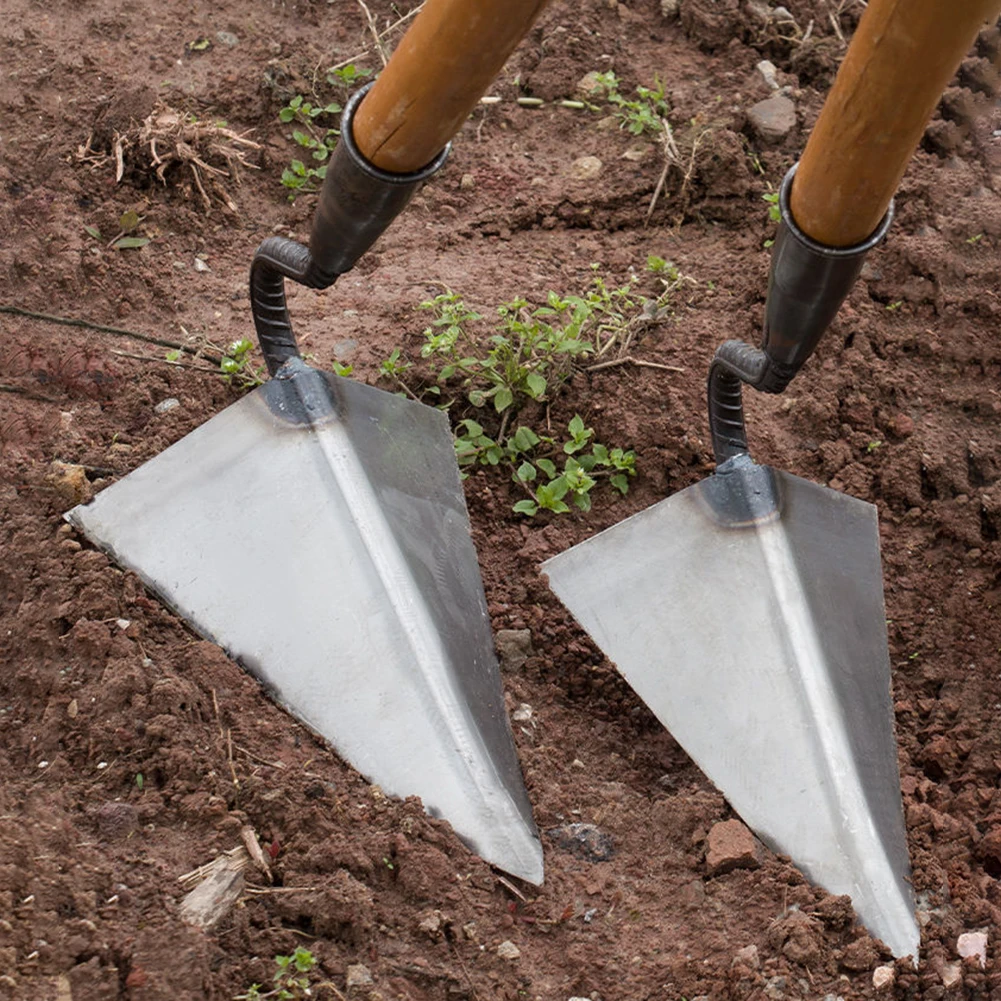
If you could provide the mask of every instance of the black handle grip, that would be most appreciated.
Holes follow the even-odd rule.
[[[391,174],[370,164],[356,147],[352,130],[353,117],[371,84],[352,95],[343,112],[340,139],[329,162],[314,217],[309,248],[286,238],[273,237],[264,241],[255,253],[250,272],[250,298],[257,336],[271,376],[290,358],[300,356],[286,303],[284,279],[289,278],[313,289],[327,288],[358,261],[398,215],[422,183],[442,166],[450,151],[448,146],[422,170],[405,174]]]
[[[894,216],[892,202],[877,230],[865,242],[849,248],[828,248],[812,240],[797,227],[789,209],[789,197],[797,166],[792,167],[783,180],[779,200],[782,218],[772,251],[762,348],[757,348],[740,341],[728,341],[719,348],[711,364],[708,381],[709,424],[717,465],[748,451],[742,404],[742,383],[761,391],[781,394],[814,350],[854,284],[868,251],[883,239]]]

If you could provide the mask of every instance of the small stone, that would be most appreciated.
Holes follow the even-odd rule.
[[[511,672],[519,670],[533,653],[531,630],[525,629],[519,630],[503,629],[498,631],[495,637],[495,645],[501,670]]]
[[[770,60],[762,60],[757,64],[756,68],[763,78],[765,82],[771,89],[776,90],[780,89],[777,77],[777,68]]]
[[[120,618],[116,619],[116,624],[120,630],[125,631],[129,628],[131,624],[131,620]]]
[[[599,72],[595,70],[587,73],[578,80],[575,87],[576,94],[581,97],[586,98],[599,94],[603,89],[599,79]]]
[[[760,968],[760,961],[757,946],[752,944],[737,951],[732,962],[731,966],[743,966],[755,971]]]
[[[509,940],[506,940],[497,947],[496,952],[499,957],[506,960],[511,961],[519,959],[521,954],[517,946]]]
[[[672,19],[678,16],[680,11],[680,0],[661,0],[661,15],[667,19]]]
[[[67,706],[67,716],[72,719],[77,717],[79,710],[78,702],[77,699],[72,699]]]
[[[93,494],[92,488],[83,466],[54,460],[50,465],[49,471],[45,479],[59,497],[68,503],[76,505],[90,500]]]
[[[435,939],[439,937],[442,923],[442,916],[440,911],[436,910],[425,915],[420,921],[418,925],[418,930]]]
[[[874,989],[879,990],[885,990],[891,988],[895,982],[895,968],[891,965],[878,966],[873,972],[872,981]]]
[[[462,929],[464,937],[468,940],[474,942],[478,941],[477,927],[475,922],[469,922],[463,926]]]
[[[751,869],[758,867],[759,863],[756,843],[753,835],[743,823],[735,818],[727,821],[714,824],[708,835],[708,848],[706,858],[707,869],[710,876],[717,876],[738,868]]]
[[[473,175],[469,173],[466,173],[461,176],[460,183],[460,189],[468,191],[473,189],[476,183]]]
[[[160,415],[164,414],[177,407],[180,406],[180,401],[175,398],[166,398],[154,406],[154,412]]]
[[[620,125],[619,119],[613,115],[606,116],[598,120],[595,125],[595,128],[600,131],[609,131],[618,129]]]
[[[753,130],[761,140],[767,143],[780,143],[795,127],[797,122],[794,103],[787,97],[777,94],[752,106],[748,112],[748,120]]]
[[[209,272],[211,269],[207,263],[202,258],[196,257],[194,260],[194,269],[198,272]]]
[[[958,938],[956,947],[958,955],[962,958],[972,958],[976,959],[981,969],[986,969],[988,936],[984,931],[962,933]]]
[[[596,179],[603,170],[603,163],[598,157],[592,156],[583,156],[575,160],[571,166],[570,171],[571,176],[575,179],[584,181]]]
[[[533,708],[528,703],[522,703],[512,712],[511,716],[512,722],[530,722],[534,714]]]
[[[368,968],[360,963],[347,966],[345,987],[348,996],[369,994],[374,984],[372,975]]]
[[[228,31],[221,30],[216,32],[216,37],[219,42],[224,45],[231,48],[236,46],[239,42],[238,36]]]
[[[944,987],[949,990],[960,985],[963,977],[961,965],[957,963],[952,963],[944,965],[940,973],[941,980]]]

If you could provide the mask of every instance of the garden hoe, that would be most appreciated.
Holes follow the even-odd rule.
[[[983,22],[997,13],[999,0],[948,4],[935,0],[870,0],[801,161],[780,186],[781,225],[773,248],[762,348],[730,340],[715,353],[708,379],[709,420],[717,464],[716,474],[543,564],[553,589],[642,698],[754,831],[830,892],[850,895],[860,920],[898,956],[918,956],[920,934],[915,918],[896,752],[876,512],[874,506],[750,460],[743,419],[740,385],[781,393],[814,349],[854,282],[867,252],[883,238],[891,222],[893,193],[939,97]]]
[[[344,758],[391,796],[420,796],[429,812],[443,817],[482,858],[531,883],[542,882],[542,851],[509,729],[484,595],[447,418],[438,410],[309,367],[300,359],[285,303],[284,280],[323,289],[351,268],[446,157],[451,139],[543,6],[543,0],[428,0],[377,81],[350,99],[321,191],[308,246],[271,237],[255,252],[249,285],[257,333],[272,379],[66,517],[173,608],[257,676],[278,701],[331,743]]]

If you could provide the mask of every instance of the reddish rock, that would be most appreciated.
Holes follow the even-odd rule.
[[[709,831],[706,864],[709,875],[716,876],[740,868],[749,869],[758,867],[760,863],[757,843],[751,831],[739,820],[734,819],[715,824]]]

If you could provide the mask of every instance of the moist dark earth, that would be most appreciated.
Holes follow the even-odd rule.
[[[897,218],[814,357],[783,397],[747,400],[756,458],[874,504],[879,514],[900,771],[923,943],[918,967],[894,959],[855,922],[850,908],[765,849],[724,872],[707,865],[708,833],[734,813],[552,596],[539,562],[712,473],[703,377],[720,341],[760,336],[772,224],[765,199],[800,154],[864,5],[791,0],[782,9],[736,0],[551,3],[456,139],[450,160],[356,269],[323,294],[290,289],[290,310],[313,365],[351,364],[355,378],[396,391],[379,366],[396,348],[420,370],[424,301],[450,288],[484,316],[504,302],[586,291],[594,276],[656,296],[648,256],[670,260],[685,277],[662,320],[636,326],[630,356],[680,371],[628,363],[574,374],[544,416],[560,428],[577,412],[601,441],[636,451],[638,472],[626,497],[596,489],[592,511],[529,518],[511,511],[521,494],[502,469],[476,468],[464,483],[519,754],[546,853],[544,887],[505,882],[416,801],[389,800],[268,699],[256,682],[63,523],[62,514],[195,428],[244,392],[218,374],[218,349],[252,334],[246,278],[254,247],[273,233],[307,238],[314,195],[288,200],[281,173],[301,152],[278,113],[297,93],[316,106],[345,97],[327,78],[328,66],[381,67],[364,7],[352,2],[8,0],[0,26],[0,760],[0,996],[21,999],[231,999],[273,979],[274,956],[309,950],[313,998],[622,1000],[720,999],[1001,998],[995,943],[1001,903],[1001,657],[1001,360],[998,246],[1001,239],[1001,144],[996,99],[998,29],[986,25],[943,99],[897,194]],[[250,864],[240,898],[209,932],[183,921],[184,875],[240,845],[246,828],[263,848],[270,875]],[[586,74],[612,70],[624,95],[662,83],[676,150],[669,156],[661,133],[630,134],[603,99],[572,108]],[[775,85],[794,103],[795,125],[766,137],[749,112]],[[176,159],[157,165],[141,130],[151,122],[161,133],[197,121]],[[390,50],[412,5],[372,0],[369,11]],[[987,932],[986,964],[957,955],[959,935]],[[264,526],[245,524],[245,546],[267,550]],[[29,313],[83,320],[102,328],[60,325]]]

